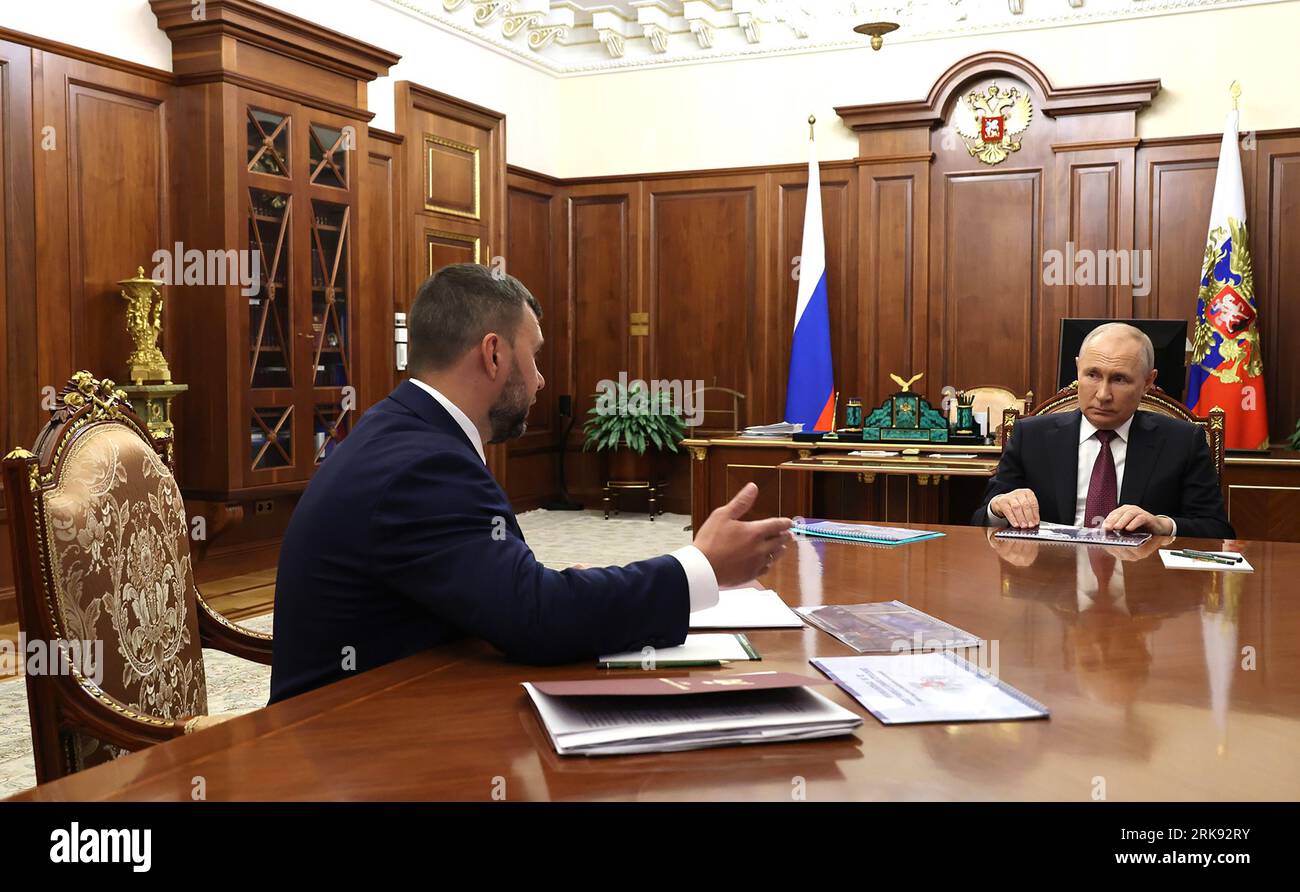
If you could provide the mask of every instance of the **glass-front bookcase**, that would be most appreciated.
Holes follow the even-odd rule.
[[[245,242],[255,282],[239,289],[244,306],[239,319],[247,354],[237,386],[245,420],[236,429],[237,488],[305,481],[347,433],[355,415],[357,353],[355,307],[356,291],[355,217],[357,204],[356,125],[326,113],[248,91],[239,91],[245,163],[238,176]]]

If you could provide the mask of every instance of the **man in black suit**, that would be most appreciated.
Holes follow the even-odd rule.
[[[1233,538],[1235,534],[1227,519],[1213,460],[1202,428],[1188,422],[1137,409],[1142,396],[1155,384],[1154,350],[1149,338],[1137,328],[1123,323],[1105,323],[1086,337],[1076,359],[1079,387],[1079,411],[1018,419],[997,470],[972,523],[1030,528],[1044,521],[1077,526],[1101,526],[1106,530],[1208,538]]]
[[[790,540],[789,518],[741,522],[758,493],[752,483],[700,525],[692,544],[667,555],[619,567],[552,570],[538,562],[525,541],[506,496],[486,466],[483,442],[499,443],[523,434],[528,411],[545,382],[534,361],[542,345],[539,304],[520,282],[472,263],[446,267],[422,284],[409,314],[411,378],[366,412],[352,432],[320,466],[295,509],[282,544],[276,586],[271,698],[274,702],[463,636],[483,638],[514,660],[542,664],[591,660],[604,653],[682,644],[687,633],[689,613],[717,603],[719,587],[748,582],[766,570]]]

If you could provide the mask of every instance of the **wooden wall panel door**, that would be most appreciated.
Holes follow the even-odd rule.
[[[570,317],[563,267],[565,263],[563,212],[563,190],[549,179],[512,172],[507,177],[507,215],[506,270],[528,288],[542,308],[541,330],[545,341],[536,361],[545,384],[529,414],[527,432],[508,446],[512,500],[517,509],[532,507],[558,495],[556,482],[559,440],[564,422],[558,415],[558,399],[561,394],[571,394],[568,357]]]
[[[936,364],[933,351],[929,368],[942,370],[938,381],[929,374],[920,389],[936,400],[944,383],[960,388],[981,384],[996,384],[1022,392],[1030,386],[1040,345],[1036,335],[1041,296],[1043,185],[1041,171],[1014,171],[951,173],[944,180],[936,202],[932,249],[939,265],[931,280],[939,285],[939,294],[932,294],[932,329],[943,357]]]
[[[40,425],[39,390],[37,363],[35,263],[35,226],[33,200],[31,77],[31,50],[24,46],[0,40],[0,224],[0,346],[0,455],[18,444],[30,449]],[[15,622],[17,617],[5,495],[0,488],[0,626]]]
[[[783,327],[772,311],[770,277],[769,206],[770,185],[763,174],[744,173],[721,176],[655,180],[647,184],[643,249],[644,301],[638,310],[649,314],[649,336],[632,338],[632,377],[680,382],[683,393],[699,385],[726,387],[746,395],[741,410],[767,421],[777,394],[785,395],[771,361],[776,351],[771,347]],[[663,457],[661,474],[668,480],[667,505],[675,511],[686,508],[690,474],[689,459],[685,452]],[[761,486],[775,509],[779,479],[774,475]]]
[[[1300,245],[1300,135],[1285,137],[1259,138],[1254,155],[1256,170],[1256,202],[1251,210],[1250,231],[1255,273],[1255,284],[1260,320],[1271,437],[1274,442],[1284,442],[1296,428],[1300,413]]]
[[[1148,297],[1134,299],[1135,314],[1143,318],[1182,319],[1190,320],[1194,317],[1216,174],[1219,142],[1206,140],[1198,143],[1184,144],[1163,142],[1139,148],[1136,215],[1137,249],[1151,251],[1152,286]]]
[[[368,149],[361,173],[360,212],[360,264],[359,289],[361,333],[366,347],[360,368],[360,412],[382,398],[406,376],[396,369],[394,350],[394,312],[408,312],[411,296],[403,291],[403,240],[400,236],[402,220],[401,215],[400,172],[402,137],[370,127]]]
[[[30,448],[40,425],[35,304],[35,225],[33,201],[33,144],[31,91],[31,49],[17,44],[0,41],[0,219],[4,225],[0,238],[0,342],[0,394],[4,394],[4,406],[0,410],[0,450],[5,451],[18,444]],[[5,503],[0,491],[0,514]]]
[[[581,424],[594,404],[594,395],[600,380],[617,380],[619,372],[630,368],[628,315],[632,307],[640,305],[638,276],[641,200],[639,183],[570,187],[565,200],[565,224],[567,252],[567,284],[572,322],[568,365],[575,413],[579,423],[570,439],[570,448],[581,448],[582,436]],[[588,452],[568,465],[571,490],[589,499],[604,483],[601,459]]]
[[[1051,263],[1045,253],[1040,281],[1043,297],[1035,335],[1041,346],[1031,383],[1039,400],[1055,392],[1058,387],[1060,322],[1063,318],[1132,318],[1141,314],[1135,304],[1151,286],[1148,255],[1134,255],[1134,138],[1075,147],[1070,144],[1056,146],[1052,204],[1045,223],[1047,250],[1056,253]],[[1139,277],[1142,287],[1134,288]]]
[[[409,291],[413,292],[422,280],[442,265],[458,262],[487,262],[504,250],[505,204],[505,116],[407,81],[396,84],[396,131],[404,139],[404,211],[411,221],[406,240],[411,247]]]
[[[634,344],[634,354],[645,363],[632,370],[631,377],[703,382],[704,386],[728,386],[764,407],[771,376],[760,375],[757,363],[780,326],[766,311],[766,280],[759,267],[767,252],[761,238],[767,227],[761,176],[744,176],[655,181],[647,186],[644,305],[634,308],[650,314],[649,344]]]
[[[860,357],[857,384],[865,411],[869,411],[896,389],[888,375],[895,373],[908,375],[925,368],[928,353],[926,335],[928,323],[927,288],[928,278],[929,160],[861,165],[858,170],[857,242],[861,250],[855,348]]]
[[[806,172],[779,172],[771,176],[772,187],[767,200],[774,202],[770,224],[776,228],[765,237],[771,246],[770,267],[772,304],[769,311],[758,316],[760,342],[756,342],[756,393],[741,424],[760,424],[783,420],[799,280],[795,278],[796,258],[800,257],[808,192]],[[820,168],[833,374],[835,385],[845,398],[859,394],[862,383],[858,345],[858,255],[855,245],[857,210],[857,170],[847,165],[825,165]]]
[[[440,267],[453,263],[492,263],[504,252],[506,216],[505,115],[407,81],[399,81],[395,86],[396,132],[404,138],[403,211],[407,219],[403,236],[408,254],[405,291],[413,295],[421,282]],[[485,446],[489,466],[503,488],[506,482],[507,452],[504,445]]]
[[[908,374],[927,372],[918,387],[937,407],[942,387],[1002,386],[1019,393],[1048,388],[1042,368],[1055,362],[1055,336],[1043,343],[1044,312],[1043,253],[1053,245],[1055,230],[1050,228],[1049,213],[1055,206],[1055,183],[1057,120],[1043,112],[1048,89],[1032,70],[998,60],[992,68],[955,75],[934,108],[949,125],[931,132],[929,147],[936,157],[930,172],[930,252],[928,361],[914,369],[893,370]],[[1029,96],[1035,110],[1028,129],[1016,136],[1020,148],[993,165],[977,159],[956,132],[956,108],[971,93],[986,95],[994,86],[1004,92],[1014,89]]]
[[[54,126],[55,148],[39,153],[37,195],[40,254],[41,334],[68,331],[67,341],[51,336],[51,350],[42,363],[43,384],[59,387],[79,367],[122,381],[131,344],[116,280],[132,276],[140,265],[150,274],[155,250],[172,247],[169,206],[167,122],[171,85],[39,51],[36,52],[38,118]]]

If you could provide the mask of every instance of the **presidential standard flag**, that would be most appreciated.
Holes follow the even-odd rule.
[[[1238,141],[1238,111],[1229,112],[1222,140],[1198,300],[1191,367],[1189,371],[1187,405],[1198,415],[1205,416],[1217,405],[1225,411],[1225,447],[1243,449],[1267,448],[1269,441],[1261,354]]]
[[[819,171],[814,145],[810,142],[813,154],[809,163],[809,179],[802,242],[792,348],[789,371],[785,422],[803,423],[803,431],[830,430],[834,405],[834,390],[831,359],[826,267]]]

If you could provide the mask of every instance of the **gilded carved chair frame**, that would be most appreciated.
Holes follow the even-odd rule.
[[[73,640],[59,604],[52,561],[52,545],[46,520],[45,499],[60,479],[62,463],[69,446],[99,426],[116,425],[143,439],[172,474],[173,444],[170,437],[154,438],[111,380],[98,380],[85,371],[74,374],[59,396],[49,422],[39,434],[33,452],[18,447],[3,460],[3,476],[8,505],[19,621],[28,641],[39,640],[47,644]],[[72,663],[66,672],[25,673],[38,783],[44,783],[80,770],[80,761],[70,741],[72,732],[83,732],[119,749],[135,751],[192,732],[199,717],[187,716],[171,719],[145,713],[110,695]],[[195,585],[184,595],[197,620],[200,646],[214,648],[263,664],[271,663],[271,636],[239,628],[210,607]]]

